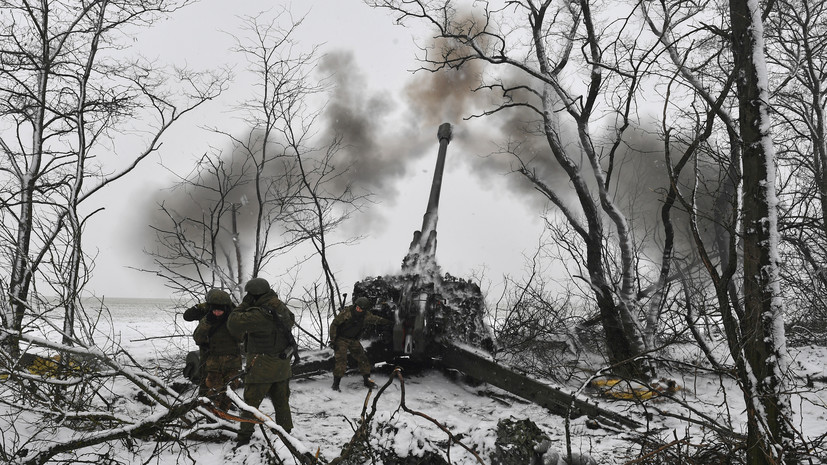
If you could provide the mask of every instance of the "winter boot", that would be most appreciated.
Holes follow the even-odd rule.
[[[363,374],[364,385],[365,387],[372,388],[372,389],[377,387],[377,386],[373,380],[369,378],[369,374],[365,374],[364,376]]]
[[[238,436],[236,440],[236,443],[234,449],[236,449],[245,445],[249,444],[251,441],[251,437],[245,436]]]
[[[341,377],[334,377],[332,388],[335,391],[341,391],[340,388],[340,383]]]

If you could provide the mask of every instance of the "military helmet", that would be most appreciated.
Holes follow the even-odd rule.
[[[371,300],[366,297],[359,297],[354,301],[354,305],[366,311],[371,309],[372,305],[372,304]]]
[[[266,279],[257,277],[248,281],[245,286],[245,292],[254,295],[261,295],[265,294],[270,291],[270,284]]]
[[[207,304],[216,305],[228,306],[232,306],[233,303],[229,294],[221,289],[213,288],[207,292],[205,300]]]

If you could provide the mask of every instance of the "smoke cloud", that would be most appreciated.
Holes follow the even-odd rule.
[[[373,94],[368,87],[367,79],[358,68],[352,53],[340,51],[326,55],[320,62],[319,72],[331,81],[331,96],[323,112],[323,122],[322,139],[329,141],[341,137],[343,145],[336,158],[349,169],[346,181],[352,182],[357,186],[382,198],[393,198],[396,194],[392,185],[407,173],[411,161],[422,155],[422,148],[435,143],[435,130],[429,132],[427,142],[424,133],[420,131],[420,122],[414,118],[406,118],[400,126],[390,126],[387,122],[400,104],[388,93]]]

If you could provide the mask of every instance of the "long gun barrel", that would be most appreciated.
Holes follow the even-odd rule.
[[[423,218],[422,235],[427,238],[430,231],[435,231],[436,227],[440,194],[445,162],[447,147],[452,138],[452,126],[448,123],[443,123],[439,128],[438,132],[439,148],[427,209]]]
[[[447,151],[447,147],[452,138],[452,127],[450,123],[442,123],[438,130],[439,149],[427,207],[423,219],[421,230],[415,232],[407,255],[403,261],[403,271],[410,271],[418,265],[433,264],[436,250],[436,230],[438,215],[438,208],[445,162]]]

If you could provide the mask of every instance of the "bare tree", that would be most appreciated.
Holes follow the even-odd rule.
[[[729,156],[721,157],[728,169],[716,203],[717,239],[711,249],[706,245],[696,221],[691,222],[698,251],[716,290],[720,314],[745,400],[748,414],[747,461],[751,463],[794,462],[790,399],[787,383],[789,359],[787,355],[783,321],[784,307],[780,290],[778,212],[774,147],[771,133],[769,80],[765,54],[762,13],[756,3],[732,0],[727,6],[721,5],[728,23],[713,28],[707,20],[716,4],[663,3],[656,12],[645,2],[641,3],[648,24],[664,47],[676,71],[699,101],[708,126],[712,114],[726,129]],[[699,215],[692,186],[692,194],[681,194],[681,200],[694,219]],[[739,268],[742,287],[737,290],[734,279]],[[709,137],[699,132],[692,139],[700,142]],[[738,111],[737,119],[730,116],[730,111]],[[739,263],[739,247],[743,248]],[[673,187],[678,179],[673,175]]]
[[[570,380],[584,350],[578,334],[585,317],[574,312],[574,291],[561,292],[559,283],[547,282],[545,267],[556,261],[546,259],[545,254],[551,249],[552,254],[557,250],[545,235],[541,239],[536,252],[530,257],[526,257],[526,267],[529,271],[528,276],[521,279],[505,276],[501,296],[496,303],[492,318],[492,327],[497,343],[494,355],[497,360],[506,360],[509,365],[531,374],[558,380]]]
[[[24,333],[19,339],[32,350],[10,370],[3,370],[4,380],[3,415],[0,419],[4,440],[0,448],[0,456],[9,462],[32,464],[83,462],[92,458],[103,461],[112,448],[122,447],[130,438],[159,437],[185,448],[184,437],[214,430],[234,430],[227,424],[200,425],[199,420],[205,417],[218,420],[194,398],[182,398],[174,388],[173,380],[179,373],[177,366],[171,370],[165,366],[145,368],[127,353],[114,336],[109,315],[103,310],[98,314],[100,326],[87,327],[82,337],[71,337],[68,344]],[[124,382],[135,390],[137,402],[113,402],[111,390],[114,384]],[[139,416],[128,413],[138,402],[153,413]],[[61,354],[58,359],[32,355],[39,352]],[[33,314],[41,310],[39,306],[29,309]],[[11,331],[3,328],[0,332],[7,336]],[[57,435],[64,439],[56,442]]]
[[[782,254],[787,265],[781,271],[784,280],[785,298],[790,304],[793,321],[807,321],[815,332],[824,331],[826,318],[824,300],[824,290],[827,285],[827,269],[823,266],[827,258],[827,175],[824,170],[827,165],[827,103],[827,61],[824,57],[824,51],[827,46],[827,6],[824,2],[805,0],[775,1],[776,7],[766,13],[767,56],[775,121],[773,130],[779,168],[779,201],[783,208],[779,213]],[[811,334],[807,334],[804,340],[811,340]]]
[[[84,248],[84,230],[89,217],[102,211],[93,203],[108,186],[114,185],[160,147],[164,135],[182,116],[222,93],[227,76],[220,73],[196,73],[183,69],[166,70],[141,58],[126,59],[122,39],[183,6],[188,2],[100,0],[80,3],[61,1],[17,1],[0,4],[2,31],[0,38],[0,116],[2,120],[0,177],[0,201],[2,205],[2,268],[10,273],[1,277],[0,365],[4,379],[3,458],[32,464],[48,462],[60,454],[82,460],[72,452],[86,446],[124,439],[131,434],[151,433],[172,422],[178,427],[193,420],[180,419],[198,406],[195,402],[178,404],[178,394],[157,376],[135,366],[113,335],[97,325],[107,319],[106,308],[86,309],[80,299],[95,262]],[[148,401],[167,409],[160,423],[119,415],[105,395],[117,377],[128,379]],[[55,429],[63,426],[75,433],[67,443],[54,443]],[[99,434],[90,433],[89,424],[107,424]],[[119,145],[120,137],[130,138],[128,151]]]
[[[94,207],[81,209],[98,191],[122,178],[159,147],[162,135],[183,115],[222,92],[225,78],[216,74],[196,74],[179,68],[167,74],[144,60],[125,60],[120,52],[124,29],[150,25],[154,20],[185,5],[186,1],[151,0],[134,2],[99,0],[79,4],[63,1],[30,2],[23,0],[2,4],[3,32],[0,36],[0,114],[5,122],[0,142],[3,158],[0,197],[3,207],[3,268],[11,272],[0,284],[3,288],[0,309],[3,328],[10,330],[3,336],[3,346],[13,358],[18,353],[17,338],[37,281],[51,282],[67,309],[63,331],[69,342],[81,292],[91,265],[83,251],[82,233],[85,221],[97,211]],[[115,148],[117,159],[111,157],[116,136],[136,129],[144,132],[129,154]],[[148,123],[136,128],[137,118]],[[171,81],[182,84],[172,90]]]

